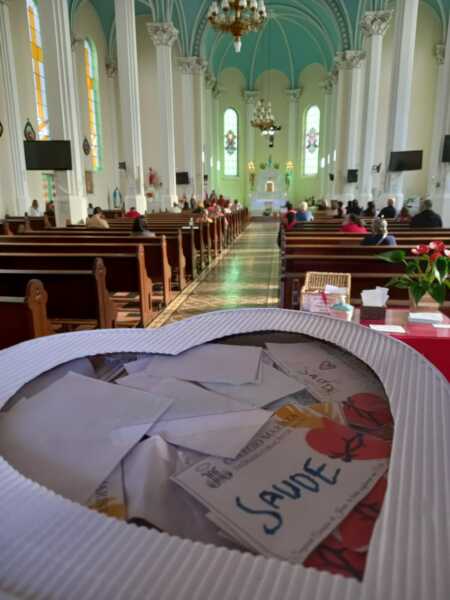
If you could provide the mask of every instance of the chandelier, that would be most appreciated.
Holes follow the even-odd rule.
[[[276,131],[280,131],[281,127],[276,124],[272,109],[272,105],[270,101],[266,103],[262,98],[257,103],[251,125],[261,131],[262,135],[273,135]]]
[[[212,3],[208,13],[208,21],[214,28],[222,32],[231,33],[234,38],[234,47],[237,54],[241,51],[242,43],[242,36],[252,31],[257,31],[265,24],[267,17],[267,12],[264,0],[214,0]]]

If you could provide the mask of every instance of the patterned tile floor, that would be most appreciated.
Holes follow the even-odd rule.
[[[156,327],[193,316],[199,313],[223,309],[277,306],[279,301],[279,253],[277,242],[278,223],[270,222],[252,222],[236,242],[207,274],[199,284],[182,294],[152,323],[151,327]]]

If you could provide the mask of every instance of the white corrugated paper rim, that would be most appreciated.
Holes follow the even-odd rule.
[[[176,354],[200,344],[231,335],[275,331],[300,333],[335,344],[355,355],[373,369],[384,385],[395,421],[395,431],[386,497],[370,546],[363,583],[284,562],[218,548],[131,526],[99,514],[65,499],[24,477],[0,457],[0,590],[8,596],[48,600],[125,600],[137,599],[174,600],[361,600],[449,600],[450,590],[450,386],[442,374],[416,351],[399,341],[361,326],[328,317],[278,309],[243,309],[208,313],[155,330],[105,330],[58,335],[30,341],[0,352],[0,408],[25,383],[59,364],[90,355],[115,352],[141,352]]]

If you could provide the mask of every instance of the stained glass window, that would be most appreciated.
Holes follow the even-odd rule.
[[[101,124],[100,101],[99,95],[98,74],[97,55],[95,45],[89,40],[85,40],[84,44],[85,58],[85,69],[88,103],[89,130],[90,134],[91,153],[92,167],[94,171],[101,170],[103,163],[103,154],[102,143]]]
[[[55,178],[53,174],[43,173],[42,175],[43,195],[43,199],[46,206],[48,202],[54,202],[56,193],[55,192]]]
[[[239,132],[238,114],[233,108],[228,108],[224,114],[224,176],[238,176]]]
[[[40,21],[38,6],[36,0],[26,0],[27,4],[27,11],[29,35],[31,48],[34,85],[38,127],[37,136],[39,140],[49,140],[49,125],[45,70],[43,55]]]
[[[319,155],[320,133],[320,109],[316,106],[312,106],[307,111],[305,117],[305,136],[304,159],[304,176],[314,176],[318,174],[319,168]]]

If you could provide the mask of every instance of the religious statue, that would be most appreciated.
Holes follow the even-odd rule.
[[[112,194],[113,204],[114,209],[120,209],[122,206],[122,195],[118,187],[116,187]]]
[[[158,174],[157,176],[156,170],[155,172],[151,166],[149,169],[148,182],[149,180],[149,186],[154,187],[155,187],[158,185],[159,181]]]

